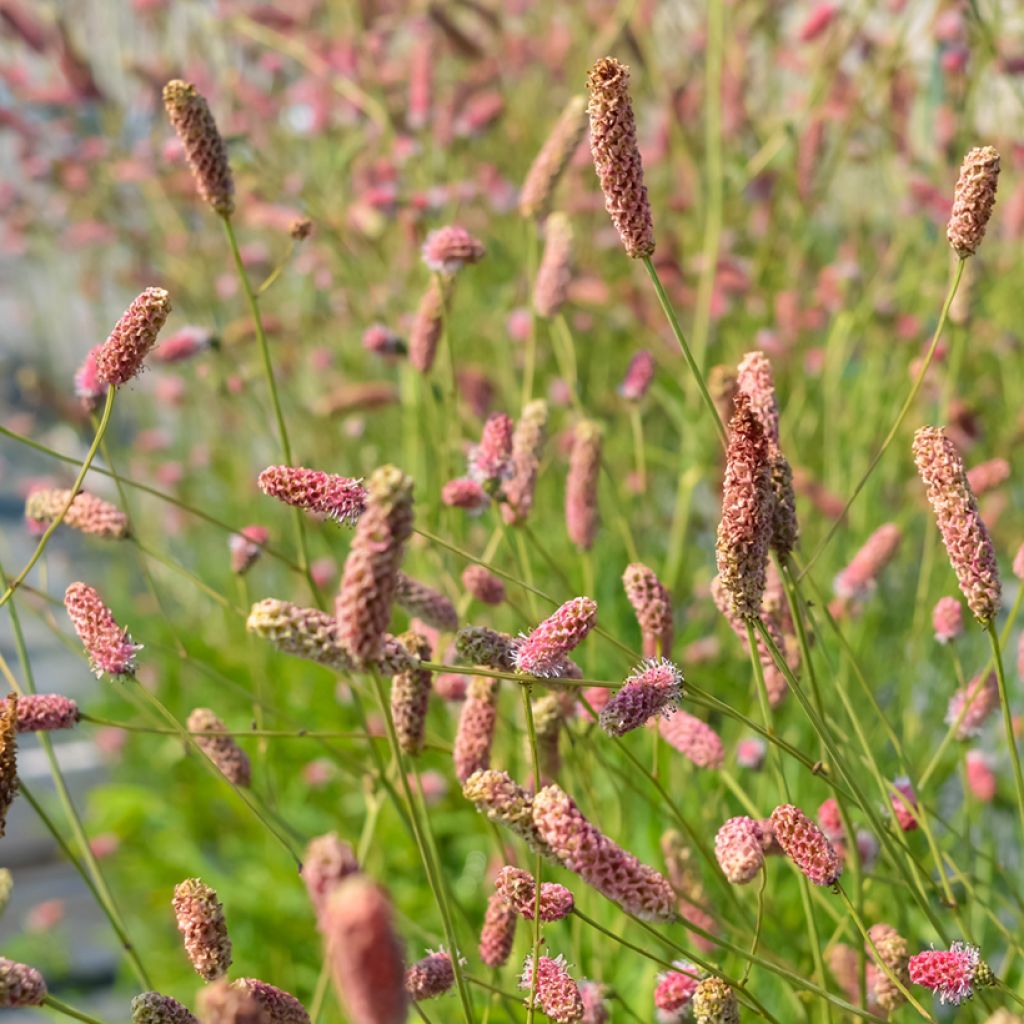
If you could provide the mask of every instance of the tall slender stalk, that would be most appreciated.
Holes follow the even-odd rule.
[[[1019,752],[1015,735],[999,638],[993,621],[989,621],[985,628],[991,644],[996,673],[1005,732],[1014,771],[1018,808],[1022,832],[1024,836],[1024,779]]]

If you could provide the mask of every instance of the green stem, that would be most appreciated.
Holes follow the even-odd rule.
[[[103,1021],[65,1003],[53,996],[48,994],[43,1000],[43,1005],[47,1006],[68,1017],[84,1022],[84,1024],[104,1024]]]
[[[1024,829],[1024,778],[1014,730],[999,638],[992,619],[985,626],[991,644],[996,673],[1005,731],[1014,770],[1018,807],[1022,829]]]
[[[529,997],[527,1008],[527,1024],[533,1024],[535,1016],[539,961],[541,938],[541,919],[540,912],[542,872],[543,864],[541,852],[537,852],[535,860],[535,887],[533,933],[533,943]],[[540,764],[535,725],[530,697],[530,684],[522,684],[520,689],[529,742],[534,778],[534,790],[538,791],[541,786]]]

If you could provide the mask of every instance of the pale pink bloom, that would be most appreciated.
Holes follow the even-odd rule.
[[[466,265],[478,263],[485,256],[485,249],[483,244],[462,227],[455,225],[451,225],[432,231],[428,236],[422,247],[422,257],[424,262],[431,271],[449,276],[453,275]]]
[[[609,735],[620,736],[643,725],[651,718],[657,715],[668,715],[675,711],[682,697],[684,680],[681,671],[667,659],[644,662],[627,679],[622,687],[607,703],[600,713],[600,725]]]
[[[961,635],[963,631],[963,613],[961,604],[956,598],[949,596],[943,596],[936,604],[933,610],[932,621],[936,640],[941,644],[947,644]]]
[[[536,1005],[552,1020],[560,1024],[569,1024],[582,1020],[584,1009],[578,987],[569,974],[563,957],[552,958],[541,955],[536,964]],[[532,957],[527,957],[519,983],[521,989],[532,990],[534,977],[534,969]]]
[[[167,338],[153,350],[150,359],[153,363],[169,364],[187,360],[210,349],[217,342],[213,332],[207,328],[189,325],[181,328]]]
[[[760,771],[765,759],[767,746],[764,740],[759,737],[742,739],[737,745],[736,752],[736,761],[742,767]]]
[[[994,763],[992,757],[981,750],[972,750],[967,752],[965,762],[967,784],[972,794],[980,801],[988,803],[994,799],[997,787],[997,777],[994,770]]]
[[[262,492],[289,505],[327,516],[342,524],[353,525],[363,513],[366,507],[367,493],[360,480],[300,467],[271,466],[261,472],[257,482]]]
[[[641,350],[632,358],[624,378],[619,387],[619,394],[628,401],[638,402],[644,398],[652,383],[655,371],[655,364],[653,355],[648,350]]]
[[[776,839],[786,854],[814,885],[831,886],[837,881],[842,871],[841,861],[832,845],[821,831],[796,806],[786,804],[776,807],[770,818]]]
[[[764,861],[764,853],[761,828],[757,822],[747,816],[739,816],[728,819],[718,830],[715,841],[715,854],[724,875],[732,884],[747,884],[755,878],[762,868]]]
[[[984,675],[979,674],[965,687],[957,690],[949,702],[945,721],[947,725],[953,725],[959,721],[956,731],[956,739],[963,740],[977,736],[988,718],[999,706],[998,684],[994,671]]]
[[[892,783],[894,792],[890,796],[891,803],[894,815],[900,827],[904,832],[915,830],[919,827],[919,822],[915,812],[917,805],[917,799],[909,779],[901,776]]]
[[[480,515],[490,504],[491,499],[480,483],[468,477],[453,479],[446,483],[442,490],[441,499],[444,504],[451,507],[461,508],[473,515]]]
[[[479,444],[473,447],[469,455],[469,477],[484,486],[493,485],[508,478],[512,471],[512,440],[514,424],[511,418],[503,413],[492,413],[485,423]]]
[[[135,654],[142,647],[133,643],[126,630],[121,628],[95,589],[81,582],[71,583],[66,592],[64,602],[68,615],[88,655],[91,668],[98,677],[105,673],[113,676],[132,676],[135,671]]]
[[[723,765],[725,753],[722,741],[718,735],[708,724],[680,709],[668,716],[659,719],[658,726],[660,734],[666,742],[688,758],[697,768],[718,769]]]
[[[518,916],[513,908],[509,906],[500,892],[494,891],[489,898],[479,943],[479,954],[482,962],[492,968],[502,967],[507,961],[513,945]]]
[[[269,532],[266,527],[258,525],[251,525],[244,528],[238,533],[229,536],[229,545],[232,572],[241,575],[248,571],[259,558],[266,543],[269,538]]]
[[[895,555],[902,538],[902,532],[896,524],[888,523],[879,528],[871,535],[846,568],[837,575],[834,582],[834,590],[837,596],[846,600],[862,600],[875,588],[880,573]]]
[[[686,961],[675,961],[674,966],[679,969],[660,974],[654,994],[654,1004],[657,1011],[657,1019],[664,1024],[680,1024],[685,1019],[684,1015],[691,1002],[698,985],[700,973],[696,966]]]
[[[567,654],[578,646],[596,623],[597,603],[588,597],[577,597],[565,603],[531,632],[518,641],[515,650],[515,663],[517,671],[536,676],[547,676],[555,674]]]
[[[510,866],[505,866],[499,872],[495,883],[496,889],[520,916],[533,921],[536,906],[536,884],[534,878],[528,871]],[[569,915],[574,908],[574,899],[572,893],[565,887],[556,883],[542,882],[540,889],[540,921],[548,923],[560,920]]]
[[[817,818],[819,826],[827,838],[833,842],[841,842],[844,838],[845,832],[838,803],[834,797],[830,797],[821,804],[818,810]]]

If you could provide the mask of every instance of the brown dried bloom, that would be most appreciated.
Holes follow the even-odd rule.
[[[583,96],[574,96],[567,104],[531,166],[521,188],[519,202],[519,212],[524,218],[543,219],[549,212],[555,190],[564,172],[581,141],[587,125],[586,102]]]
[[[222,905],[218,899],[215,891],[196,877],[184,881],[176,886],[172,903],[178,928],[182,935],[186,952],[196,972],[207,981],[212,981],[224,975],[232,963],[231,946]]]
[[[637,142],[633,110],[629,92],[629,68],[613,58],[605,57],[595,63],[588,74],[587,85],[590,93],[589,108],[592,156],[605,199],[605,206],[619,234],[627,254],[632,258],[650,257],[655,248],[652,217],[646,188],[644,184],[642,162]]]
[[[1000,166],[999,153],[991,146],[970,149],[964,158],[955,190],[953,205],[947,228],[947,238],[954,251],[962,259],[974,254],[982,240],[995,202]]]
[[[251,768],[249,758],[228,733],[225,724],[211,709],[199,707],[191,712],[187,721],[187,729],[193,734],[196,745],[227,779],[235,786],[249,787],[251,780]]]
[[[106,341],[97,351],[95,357],[96,370],[99,381],[110,386],[120,386],[133,379],[141,371],[144,358],[153,346],[172,308],[167,292],[162,288],[149,287],[136,297],[115,325]]]
[[[0,707],[0,838],[5,835],[6,817],[16,795],[18,787],[16,753],[17,719],[17,695],[10,692]]]

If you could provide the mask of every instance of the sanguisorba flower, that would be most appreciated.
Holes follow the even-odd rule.
[[[842,861],[834,848],[822,831],[796,807],[790,804],[784,804],[775,808],[771,815],[770,820],[776,840],[788,857],[813,884],[821,886],[832,886],[842,874]]]
[[[964,157],[955,189],[952,209],[947,227],[947,238],[954,251],[961,259],[973,255],[982,241],[995,202],[1000,166],[999,153],[991,146],[972,148]]]
[[[747,884],[757,876],[764,863],[764,850],[760,825],[753,819],[746,816],[739,816],[728,819],[718,830],[715,841],[715,850],[716,858],[727,880],[734,884]]]
[[[720,978],[712,976],[701,980],[694,991],[691,1004],[695,1024],[739,1024],[739,1006],[734,990]]]
[[[105,539],[122,539],[127,536],[129,528],[127,516],[112,504],[91,494],[80,492],[73,499],[71,490],[51,488],[41,488],[30,493],[25,503],[25,518],[34,529],[40,532],[60,515],[65,506],[68,510],[63,519],[63,524],[86,534]]]
[[[645,658],[666,657],[670,654],[674,637],[674,626],[671,596],[652,569],[641,563],[630,563],[623,574],[622,580],[627,599],[633,608],[641,630],[643,653]]]
[[[611,56],[597,60],[589,71],[587,85],[590,96],[588,105],[592,156],[605,200],[605,206],[618,232],[626,253],[632,258],[649,257],[655,250],[653,223],[636,134],[634,114],[629,91],[629,68]]]
[[[568,972],[567,966],[562,955],[555,958],[540,955],[536,964],[536,1005],[552,1020],[560,1024],[572,1024],[583,1019],[584,1008],[578,987]],[[534,966],[532,957],[527,957],[519,982],[520,989],[530,990],[534,982]]]
[[[941,644],[947,644],[959,637],[963,631],[963,617],[962,606],[956,598],[949,596],[941,597],[934,607],[932,615],[933,628],[936,640]]]
[[[399,571],[396,576],[394,601],[412,616],[417,617],[429,626],[448,632],[455,632],[458,627],[458,614],[452,602],[437,590]]]
[[[365,510],[367,494],[361,480],[301,467],[271,466],[260,472],[257,482],[262,492],[289,505],[326,516],[341,524],[354,525]]]
[[[391,904],[384,890],[367,877],[356,873],[344,880],[330,895],[322,920],[326,949],[339,999],[353,1024],[406,1024],[408,1009],[402,949],[394,930]]]
[[[514,422],[506,413],[497,412],[490,415],[484,424],[480,442],[471,449],[468,459],[469,476],[487,489],[492,488],[510,476],[512,471],[512,439],[514,431]]]
[[[547,319],[557,316],[566,300],[572,279],[573,231],[567,215],[561,212],[556,212],[548,216],[544,224],[544,248],[534,285],[532,299],[534,308],[538,316]]]
[[[528,871],[510,866],[505,866],[499,871],[496,881],[496,889],[520,916],[533,921],[536,908],[537,893],[535,879]],[[574,898],[570,890],[556,883],[542,882],[540,888],[540,921],[547,923],[558,921],[569,915],[574,910]]]
[[[17,725],[19,700],[16,694],[10,692],[0,706],[0,838],[5,835],[7,815],[18,791],[17,758]]]
[[[47,986],[40,972],[32,967],[0,956],[0,1008],[16,1008],[32,1006],[41,1006],[48,993]]]
[[[525,840],[530,849],[547,853],[547,848],[538,831],[533,819],[533,800],[531,794],[512,779],[506,772],[490,769],[475,771],[463,782],[463,795],[475,805],[478,811],[486,815],[490,820],[503,825]]]
[[[575,96],[570,99],[528,171],[520,191],[519,202],[519,212],[524,217],[538,220],[545,219],[550,211],[555,190],[564,172],[581,141],[587,126],[586,102],[583,96]]]
[[[360,870],[353,848],[332,832],[314,838],[308,844],[302,860],[301,876],[318,919],[322,917],[330,894],[344,879]]]
[[[100,383],[110,386],[121,386],[136,377],[141,370],[146,355],[152,348],[172,308],[167,292],[162,288],[149,287],[136,297],[115,325],[105,343],[96,351],[95,360],[97,379]]]
[[[910,979],[908,968],[908,946],[906,941],[891,925],[879,923],[872,926],[868,933],[871,941],[865,944],[865,954],[879,964],[873,976],[872,993],[879,1006],[890,1013],[907,1001],[906,997],[881,966],[883,963],[905,988],[909,987]]]
[[[251,782],[251,765],[248,757],[229,734],[223,721],[209,708],[200,707],[192,710],[187,721],[187,728],[193,736],[196,745],[217,768],[233,785],[248,788]]]
[[[190,878],[176,885],[172,903],[179,931],[182,936],[186,952],[195,971],[206,981],[212,981],[224,975],[232,963],[232,950],[222,905],[214,890],[197,878]]]
[[[565,511],[567,531],[571,541],[582,550],[590,550],[596,538],[598,523],[598,483],[601,463],[602,435],[599,425],[590,420],[582,420],[575,426],[566,482]]]
[[[131,1024],[198,1024],[197,1019],[186,1007],[173,998],[154,991],[140,993],[132,999],[130,1010],[131,1014]]]
[[[978,735],[987,719],[999,706],[999,695],[997,679],[994,672],[978,673],[965,687],[957,690],[950,699],[945,718],[945,723],[951,726],[956,725],[956,739],[965,740]]]
[[[430,671],[419,667],[412,667],[394,675],[392,680],[391,693],[391,713],[400,747],[404,753],[411,755],[419,754],[423,747],[432,677]],[[430,642],[416,631],[409,631],[397,639],[418,660],[429,660],[431,652]]]
[[[412,999],[419,1001],[438,997],[450,991],[455,981],[454,967],[451,956],[445,949],[434,952],[428,951],[428,955],[408,967],[405,974],[405,989]]]
[[[261,557],[265,545],[270,535],[266,527],[254,524],[242,528],[239,532],[231,534],[228,540],[231,570],[237,575],[244,575]]]
[[[517,643],[515,654],[515,666],[518,671],[535,676],[549,676],[561,666],[566,656],[580,644],[596,623],[597,603],[588,597],[578,597],[566,602],[532,631]]]
[[[419,303],[410,332],[409,343],[409,361],[422,374],[428,374],[433,365],[443,329],[445,307],[449,301],[450,283],[436,278],[431,280]]]
[[[455,641],[456,652],[463,663],[483,666],[510,672],[515,666],[516,650],[516,640],[509,634],[480,626],[469,626],[463,628],[456,634]]]
[[[100,380],[96,364],[96,358],[103,345],[99,344],[92,347],[87,354],[81,365],[76,371],[73,378],[75,395],[80,399],[82,406],[86,412],[92,412],[96,410],[106,394],[108,386],[104,381]]]
[[[181,328],[161,343],[151,354],[151,362],[167,365],[188,360],[208,350],[218,344],[218,339],[209,328],[190,325]]]
[[[465,568],[462,574],[462,582],[469,594],[475,599],[485,604],[493,606],[502,604],[506,598],[506,587],[502,580],[481,565],[471,564]]]
[[[335,608],[338,625],[338,639],[357,667],[363,667],[379,659],[383,650],[385,633],[390,619],[392,601],[398,584],[398,573],[406,543],[412,531],[413,513],[413,481],[393,465],[376,469],[368,481],[366,510],[360,518],[345,565]]]
[[[163,87],[163,99],[167,115],[181,142],[200,195],[219,215],[229,217],[234,209],[234,185],[226,148],[210,109],[204,97],[198,93],[194,86],[179,80],[172,80]]]
[[[79,722],[81,714],[78,704],[71,698],[57,694],[25,694],[17,699],[16,728],[18,733],[39,732],[47,732],[72,728]]]
[[[631,402],[639,402],[645,397],[653,380],[655,369],[655,362],[652,353],[647,350],[641,350],[635,354],[618,389],[620,396]]]
[[[861,600],[876,586],[879,575],[894,557],[902,540],[902,530],[894,523],[887,523],[875,530],[856,554],[853,559],[835,578],[833,588],[838,597],[845,600]]]
[[[479,953],[481,961],[489,967],[496,968],[504,966],[507,962],[513,946],[518,915],[508,903],[500,892],[495,891],[489,897],[479,942]]]
[[[450,277],[467,265],[476,263],[484,258],[486,251],[482,243],[461,226],[449,225],[430,232],[425,241],[422,248],[423,261],[430,270]]]
[[[674,966],[679,969],[660,973],[653,997],[659,1020],[668,1024],[678,1024],[684,1019],[683,1014],[688,1010],[699,981],[698,967],[686,961],[675,961]]]
[[[133,676],[135,669],[135,654],[142,647],[133,643],[126,629],[122,629],[95,589],[81,582],[74,582],[67,588],[64,600],[66,610],[74,628],[86,651],[92,670],[98,677],[105,673],[114,676]]]
[[[670,715],[659,720],[658,726],[661,737],[671,746],[685,756],[697,767],[714,770],[720,768],[724,762],[725,752],[721,738],[710,725],[680,708]]]
[[[461,710],[453,748],[453,759],[456,776],[463,784],[476,772],[489,768],[491,750],[497,718],[498,680],[484,677],[474,677],[467,690],[467,696]]]
[[[929,950],[910,957],[908,964],[909,977],[913,983],[931,989],[939,997],[940,1003],[958,1005],[973,996],[975,986],[984,987],[995,983],[994,975],[986,963],[982,961],[977,947],[959,941],[952,944],[949,950]]]
[[[502,492],[504,499],[501,509],[505,522],[513,525],[523,523],[532,509],[536,482],[545,443],[548,415],[548,406],[544,400],[538,399],[528,403],[523,409],[512,436],[512,476],[503,483]]]
[[[999,610],[1001,589],[995,551],[967,479],[962,459],[954,443],[946,437],[942,427],[924,427],[916,432],[913,445],[914,458],[950,560],[963,594],[971,611],[982,625],[990,623]]]
[[[669,715],[675,711],[682,697],[684,680],[681,670],[667,659],[647,661],[635,670],[600,712],[599,723],[606,733],[617,737],[642,726],[651,718],[658,714]]]
[[[248,993],[265,1012],[269,1024],[310,1024],[309,1015],[299,1000],[292,994],[260,979],[250,978],[242,978],[231,982],[232,988]]]

